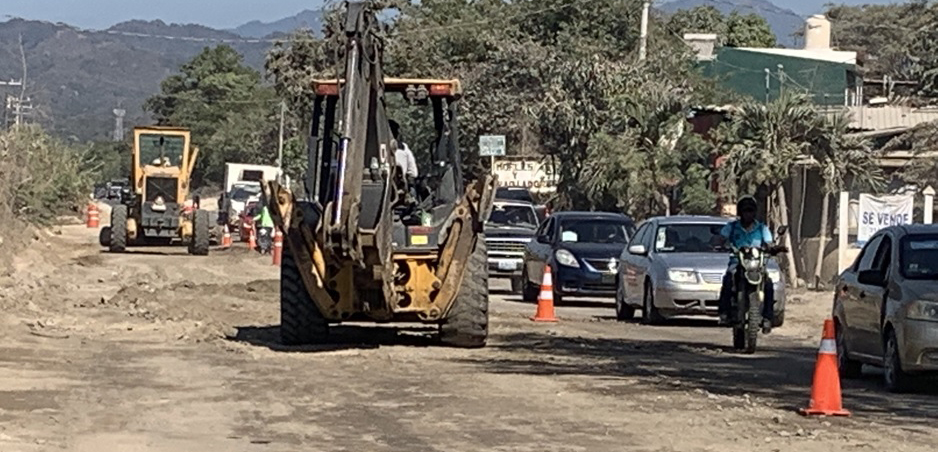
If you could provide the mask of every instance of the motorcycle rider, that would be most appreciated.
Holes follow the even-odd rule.
[[[272,238],[274,224],[266,203],[261,202],[259,206],[258,214],[254,216],[253,220],[258,232],[258,246],[263,254],[269,253],[271,248],[270,245]],[[261,231],[265,231],[267,233],[261,233]]]
[[[723,246],[728,242],[737,248],[748,247],[756,247],[760,248],[764,245],[772,246],[774,242],[772,233],[768,226],[756,219],[758,204],[754,197],[748,195],[739,199],[736,206],[738,219],[728,223],[722,228],[716,241],[718,246]],[[723,278],[719,304],[719,312],[720,324],[725,325],[729,324],[730,312],[734,295],[733,288],[732,272],[738,264],[738,259],[735,254],[731,254],[728,269]],[[763,333],[767,334],[771,331],[774,314],[774,288],[773,281],[769,278],[764,278]]]

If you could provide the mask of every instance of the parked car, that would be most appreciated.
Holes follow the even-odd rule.
[[[240,214],[245,211],[247,205],[260,199],[262,188],[259,182],[242,182],[234,185],[230,193],[224,194],[220,201],[219,207],[224,217],[222,221],[228,220],[230,226],[234,228],[240,228]]]
[[[485,226],[486,241],[488,254],[488,270],[490,278],[510,278],[512,291],[518,293],[522,291],[522,271],[525,246],[532,240],[539,225],[539,221],[533,203],[518,201],[498,201],[493,202],[493,210]]]
[[[642,309],[642,320],[647,323],[657,323],[667,318],[682,315],[717,315],[722,279],[727,270],[730,257],[728,250],[714,246],[714,239],[729,220],[725,218],[705,216],[652,217],[642,223],[620,257],[616,296],[616,313],[619,320],[633,319],[636,309]],[[786,294],[784,277],[774,259],[769,261],[768,273],[774,284],[775,304],[774,326],[783,325]]]
[[[634,221],[622,214],[597,212],[560,212],[552,215],[539,228],[534,239],[525,248],[523,278],[523,298],[531,302],[537,299],[546,265],[551,267],[555,303],[561,303],[564,296],[606,296],[611,297],[615,296],[618,259],[634,230]]]
[[[918,374],[938,372],[938,225],[907,225],[884,228],[872,236],[854,262],[838,278],[833,306],[840,375],[847,378],[859,376],[862,363],[884,367],[884,383],[888,390],[898,392],[908,389],[911,381]]]

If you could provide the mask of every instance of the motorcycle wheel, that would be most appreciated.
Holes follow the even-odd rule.
[[[754,300],[750,299],[748,309],[746,316],[745,329],[745,340],[744,353],[751,354],[755,352],[756,348],[759,331],[761,330],[761,322],[762,318],[761,313],[761,304]],[[757,298],[757,292],[753,292],[750,298]]]

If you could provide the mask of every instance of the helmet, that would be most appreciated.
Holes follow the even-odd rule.
[[[737,203],[736,208],[737,212],[741,212],[747,210],[756,210],[758,205],[754,197],[748,195],[739,199]]]

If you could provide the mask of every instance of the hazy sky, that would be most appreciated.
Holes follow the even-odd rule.
[[[9,19],[6,15],[31,19],[62,22],[83,28],[102,29],[123,21],[134,19],[154,20],[159,19],[169,23],[196,23],[216,28],[232,28],[253,20],[268,22],[291,16],[305,9],[319,9],[324,0],[0,0],[0,22]]]
[[[154,20],[161,19],[166,22],[185,23],[197,23],[217,28],[232,28],[252,20],[272,21],[293,15],[305,9],[319,9],[324,0],[1,0],[0,5],[0,21],[5,21],[10,16],[66,23],[84,28],[103,29],[119,22],[134,19]],[[805,14],[820,12],[827,0],[774,0],[774,4]],[[833,3],[861,4],[866,3],[893,3],[895,0],[840,0]]]

